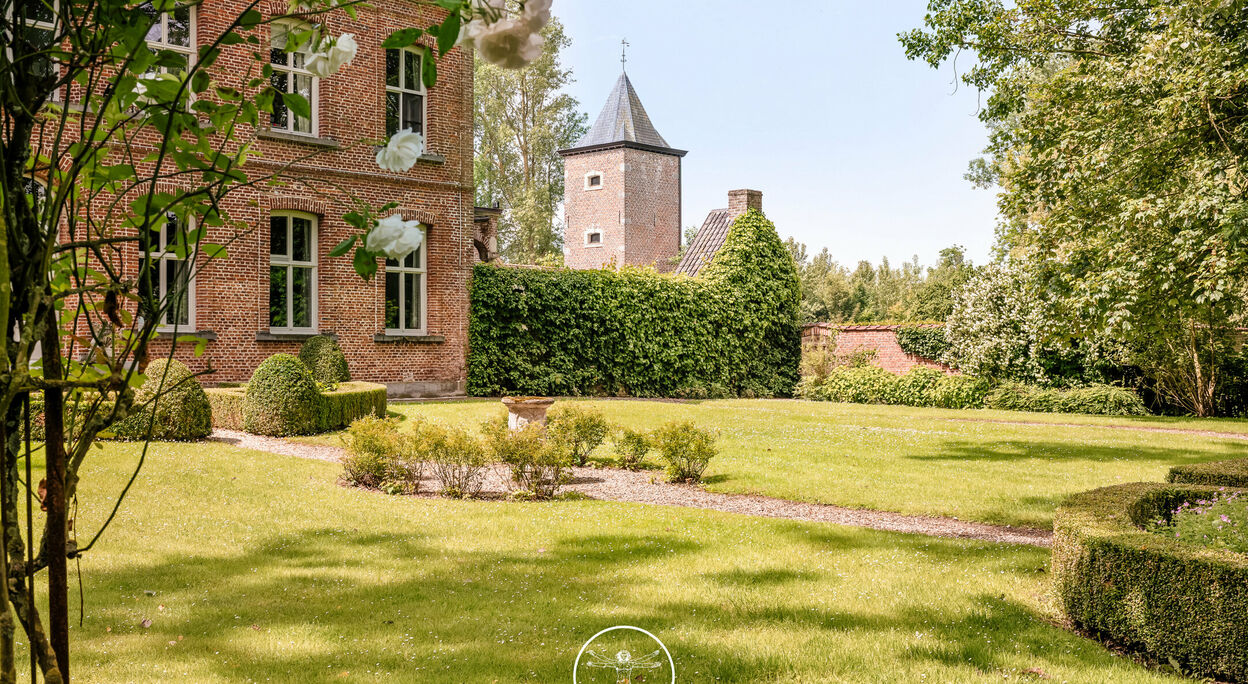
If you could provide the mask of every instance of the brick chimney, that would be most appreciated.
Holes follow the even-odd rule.
[[[729,204],[728,209],[734,215],[740,215],[745,213],[749,209],[754,209],[762,211],[762,191],[747,189],[729,190]]]

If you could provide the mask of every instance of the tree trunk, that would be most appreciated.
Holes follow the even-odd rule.
[[[49,614],[49,640],[56,657],[56,664],[63,682],[69,682],[68,590],[67,571],[67,504],[65,496],[66,452],[66,436],[64,422],[64,400],[61,388],[49,387],[45,389],[45,440],[47,492],[44,503],[47,511],[46,546],[48,570]],[[43,355],[45,380],[54,381],[62,379],[63,371],[61,366],[59,328],[54,310],[49,310],[43,338]]]

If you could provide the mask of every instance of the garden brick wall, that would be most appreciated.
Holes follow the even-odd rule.
[[[937,361],[909,354],[903,351],[897,340],[896,331],[901,325],[837,325],[825,323],[816,323],[803,326],[803,344],[822,344],[835,338],[836,347],[835,354],[839,357],[846,357],[862,350],[874,350],[876,355],[872,363],[892,373],[903,374],[917,366],[932,368],[951,374],[957,373],[952,368]]]
[[[380,0],[357,7],[358,21],[337,12],[325,18],[329,34],[353,33],[360,47],[356,59],[332,78],[319,80],[319,123],[316,138],[259,137],[246,169],[253,176],[274,172],[283,164],[314,153],[313,157],[295,162],[291,174],[311,180],[276,188],[254,187],[232,194],[224,207],[241,227],[210,228],[206,242],[226,244],[229,257],[208,263],[194,280],[194,330],[179,330],[179,335],[196,333],[210,340],[202,357],[195,357],[190,343],[178,343],[175,355],[196,371],[215,369],[206,384],[245,381],[260,361],[278,352],[297,353],[302,339],[268,340],[269,218],[272,211],[291,208],[318,216],[315,330],[338,337],[354,379],[386,383],[394,395],[462,394],[465,385],[468,311],[468,280],[478,252],[473,248],[473,60],[471,52],[457,48],[438,61],[438,84],[427,92],[426,156],[406,173],[389,173],[376,166],[374,141],[385,139],[385,52],[380,43],[393,29],[438,23],[445,11],[399,0]],[[355,231],[341,220],[351,194],[376,206],[393,201],[405,217],[429,224],[426,244],[427,336],[379,340],[374,337],[384,332],[384,263],[370,283],[354,273],[350,256],[329,259],[328,251]],[[198,45],[219,32],[248,5],[238,0],[208,0],[197,8]],[[259,67],[249,54],[255,47],[243,45],[226,48],[213,73],[220,82],[242,87]],[[260,8],[272,15],[286,12],[286,0],[270,0]],[[154,343],[152,357],[168,354],[171,335]],[[128,271],[137,277],[139,258],[136,250]],[[256,33],[262,42],[269,40],[267,24]]]

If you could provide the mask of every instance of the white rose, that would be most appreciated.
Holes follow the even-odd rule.
[[[401,260],[422,246],[424,238],[424,229],[419,221],[405,221],[400,214],[396,214],[380,219],[365,239],[365,248],[370,252],[385,254],[389,258]]]
[[[377,164],[383,169],[395,172],[403,172],[409,170],[424,152],[424,141],[423,136],[408,129],[402,129],[393,135],[385,146],[378,151],[376,157]]]
[[[319,78],[328,78],[338,72],[341,67],[354,59],[358,50],[358,45],[351,34],[344,34],[331,44],[322,46],[319,50],[308,56],[305,62],[305,68]]]
[[[502,16],[494,18],[490,15],[501,10],[483,11],[484,16],[473,19],[461,31],[459,43],[476,48],[484,60],[504,68],[522,68],[540,56],[544,40],[540,32],[550,20],[551,0],[528,0],[523,11],[518,17]],[[495,4],[486,0],[487,6],[493,9]]]

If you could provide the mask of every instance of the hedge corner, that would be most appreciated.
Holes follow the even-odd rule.
[[[1248,557],[1234,552],[1191,545],[1142,529],[1148,522],[1167,515],[1182,502],[1201,498],[1219,490],[1215,487],[1156,483],[1133,483],[1104,488],[1072,496],[1059,508],[1054,522],[1053,561],[1054,590],[1063,609],[1073,624],[1124,645],[1141,649],[1162,662],[1175,661],[1192,674],[1243,681],[1248,679]]]

